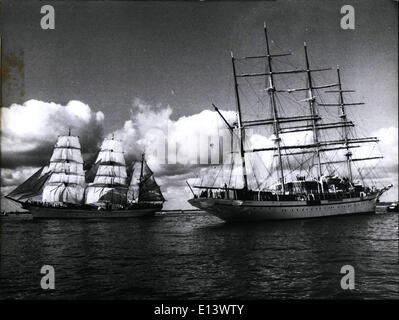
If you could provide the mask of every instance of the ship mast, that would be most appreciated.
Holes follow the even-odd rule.
[[[138,199],[138,203],[140,200],[141,189],[143,177],[144,159],[144,155],[145,157],[144,153],[142,153],[141,164],[140,174],[139,181]]]
[[[314,88],[313,87],[312,77],[310,69],[309,60],[306,42],[304,42],[304,48],[306,64],[306,71],[308,83],[308,98],[306,99],[308,102],[312,119],[313,142],[316,146],[316,150],[317,164],[318,170],[317,170],[319,179],[322,175],[320,156],[320,147],[318,133],[317,123],[318,119],[315,111],[315,97],[313,93]]]
[[[347,151],[345,155],[346,157],[348,174],[349,176],[349,183],[352,184],[353,180],[352,167],[351,163],[352,153],[350,150],[348,142],[348,127],[346,126],[347,122],[347,117],[345,109],[344,99],[341,80],[339,67],[337,67],[338,89],[339,87],[339,101],[341,114],[340,117],[344,125],[343,128],[343,132],[345,143],[346,148]],[[351,92],[351,90],[348,90],[344,92]]]
[[[266,45],[267,67],[267,71],[265,71],[269,73],[268,81],[269,79],[269,85],[267,89],[269,95],[273,113],[273,132],[275,136],[274,142],[275,142],[277,149],[278,158],[279,166],[280,178],[283,194],[285,191],[284,174],[283,163],[282,165],[281,144],[279,118],[275,100],[275,90],[273,74],[272,65],[272,57],[270,53],[270,49],[269,45],[267,29],[266,24],[264,24],[264,32]]]
[[[248,189],[247,175],[246,168],[245,160],[244,141],[244,129],[242,121],[241,108],[240,99],[238,89],[237,76],[236,74],[235,59],[232,52],[231,51],[232,66],[233,70],[234,84],[236,101],[238,117],[238,127],[239,131],[240,147],[240,152],[242,168],[243,180],[243,188],[246,192]]]

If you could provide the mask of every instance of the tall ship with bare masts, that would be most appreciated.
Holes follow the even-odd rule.
[[[194,197],[188,201],[193,206],[206,211],[226,221],[256,221],[263,220],[309,218],[375,212],[375,207],[381,195],[393,185],[380,188],[365,183],[366,178],[360,169],[357,181],[354,174],[355,165],[364,161],[375,161],[383,157],[370,155],[355,157],[352,150],[364,144],[373,144],[379,141],[377,137],[359,137],[353,122],[349,120],[346,108],[364,104],[350,101],[347,93],[354,92],[343,87],[339,68],[337,68],[334,83],[317,83],[326,78],[316,76],[333,68],[311,68],[306,42],[304,46],[304,59],[303,66],[298,68],[289,63],[290,69],[282,70],[282,62],[290,53],[271,53],[267,29],[264,25],[265,49],[263,53],[256,56],[238,58],[231,56],[237,114],[237,121],[233,124],[228,122],[216,106],[216,110],[222,118],[232,137],[238,137],[237,150],[232,150],[230,154],[237,154],[242,183],[240,187],[232,185],[232,172],[236,172],[232,161],[229,178],[222,181],[216,179],[217,173],[212,184],[197,183],[194,187],[199,192],[195,193],[189,184]],[[250,144],[251,136],[246,132],[257,128],[267,129],[271,136],[271,144],[254,148]],[[271,168],[261,167],[256,173],[251,156],[262,154],[264,159],[270,159]],[[288,135],[292,137],[303,133],[310,133],[308,143],[289,143],[284,137]],[[257,95],[253,100],[247,99],[243,92],[244,85]],[[244,104],[250,109],[254,109],[258,102],[260,107],[255,111],[255,117],[248,117],[249,111],[244,109]],[[238,71],[238,66],[241,62],[250,68],[251,72]],[[325,102],[322,93],[332,96],[333,102]],[[283,87],[292,81],[292,77],[296,77],[295,87]],[[255,182],[251,187],[248,177],[249,173],[253,174]],[[259,81],[261,89],[257,90],[250,81]]]
[[[28,209],[34,218],[68,219],[107,218],[128,218],[154,215],[156,211],[161,210],[165,200],[152,172],[143,155],[139,161],[134,161],[128,176],[121,142],[113,137],[104,139],[94,165],[86,173],[84,170],[79,137],[71,135],[70,130],[68,135],[59,136],[49,163],[41,168],[23,183],[10,193],[7,197],[20,202],[24,208]]]

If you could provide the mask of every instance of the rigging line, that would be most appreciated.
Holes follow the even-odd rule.
[[[291,63],[291,58],[292,57],[288,56],[283,59],[287,62],[285,63],[290,66],[294,69],[298,67],[297,63],[296,66],[292,61]],[[278,49],[283,52],[287,52],[288,51],[284,49],[277,45],[277,43],[273,42],[274,46]],[[294,52],[292,52],[292,56],[294,56]],[[284,63],[280,60],[279,61],[280,63]]]
[[[354,167],[355,167],[359,175],[363,185],[365,184],[364,179],[364,178],[361,171],[359,167],[354,163]]]
[[[204,176],[201,176],[201,180],[200,185],[203,186]]]
[[[275,98],[276,106],[278,110],[279,115],[285,116],[287,115],[285,111],[285,107],[284,109],[283,106],[280,100],[280,97],[277,95],[275,95]]]
[[[295,77],[298,78],[294,80],[297,80],[291,84],[292,83],[288,83],[287,79],[292,79],[287,76],[282,75],[282,76],[277,79],[277,82],[281,82],[282,83],[284,88],[287,89],[291,88],[300,87],[303,82],[305,82],[305,76],[299,74]],[[295,92],[280,92],[278,93],[286,94],[288,98],[292,93],[299,93],[294,91]],[[275,63],[277,67],[280,63],[280,60],[278,63],[277,60]],[[294,100],[293,102],[300,105],[300,104],[298,101]],[[294,70],[297,67],[293,67]]]
[[[376,176],[373,172],[375,171],[371,170],[368,172],[367,173],[368,180],[370,180],[371,184],[376,185],[375,179],[376,180],[378,180],[377,174]]]
[[[273,181],[272,179],[272,185],[278,182],[278,176],[277,165],[278,167],[277,161],[278,163],[277,158],[278,154],[276,150],[273,153],[272,162],[271,160],[270,166],[272,174]],[[273,176],[274,174],[274,178]]]
[[[249,166],[247,169],[247,175],[248,177],[249,173],[253,173],[252,174],[254,173],[254,169],[252,161],[252,158],[250,157],[248,158],[248,154],[247,156],[247,160],[248,159],[249,159],[248,164]],[[250,146],[248,139],[247,138],[244,142],[244,146],[245,148],[249,148]],[[249,169],[251,170],[248,170]]]
[[[212,188],[214,185],[215,187],[216,181],[217,180],[219,175],[223,168],[223,166],[220,166],[220,167],[212,183],[211,184]],[[213,167],[216,168],[216,167],[217,166]]]
[[[303,163],[299,163],[298,161],[299,165],[300,166],[295,167],[292,171],[298,170],[300,167],[310,160],[314,158],[314,156],[312,155]],[[289,172],[285,175],[288,175],[292,173]],[[287,154],[289,154],[288,152]],[[295,158],[294,156],[293,158]]]
[[[339,152],[337,151],[333,151],[334,153],[332,157],[332,161],[333,161],[338,158]],[[334,164],[330,164],[330,165],[334,170],[334,167],[335,169]]]
[[[298,169],[307,162],[313,159],[314,157],[314,155],[311,155],[304,163],[300,163],[299,166],[296,167],[292,170],[294,171]],[[287,175],[289,174],[291,173],[287,173]]]
[[[339,167],[334,168],[333,173],[332,171],[331,175],[339,175],[339,172],[338,171],[346,164],[341,164],[339,165],[337,166]],[[335,173],[338,172],[338,174]]]
[[[251,164],[251,168],[255,175],[257,170],[260,172],[261,172],[256,164],[257,163],[260,165],[258,166],[262,166],[265,172],[270,175],[270,172],[266,166],[262,158],[259,154],[253,154],[252,156],[251,154],[250,160]]]
[[[260,154],[256,154],[256,157],[260,159],[260,162],[264,169],[268,174],[269,176],[271,172],[270,171],[266,166],[263,160],[260,156]]]
[[[231,180],[235,164],[235,159],[234,154],[236,153],[232,152],[231,155],[232,157],[231,162],[231,166],[229,175],[228,186],[231,187]]]
[[[261,106],[267,108],[267,106],[258,95],[253,87],[247,78],[245,78],[246,81],[248,85],[254,94],[258,101]]]
[[[375,168],[379,165],[380,161],[378,161],[374,164],[375,165],[370,167],[366,168],[368,167],[363,168],[363,170],[359,169],[361,168],[356,166],[355,166],[359,172],[360,170],[363,172],[365,170],[369,170],[367,171],[366,171],[366,175],[369,176],[373,175],[375,174],[376,176]],[[369,156],[371,156],[375,148],[374,146],[370,152],[369,151]]]
[[[301,161],[297,159],[298,158],[294,156],[287,150],[286,151],[287,158],[289,158],[289,156],[292,156],[292,157],[299,165],[303,165],[304,163]],[[307,157],[306,156],[304,153],[302,156],[299,156],[303,158],[303,157]],[[312,154],[308,160],[312,157],[314,156]],[[307,161],[306,159],[305,163]]]
[[[259,113],[258,115],[257,113],[255,109],[254,110],[254,106],[256,106],[256,102],[255,104],[251,104],[250,101],[249,101],[247,96],[240,87],[238,87],[239,93],[240,91],[240,96],[244,98],[247,103],[247,104],[254,113],[256,116],[260,117]],[[244,114],[248,115],[248,113],[245,113],[241,112]]]
[[[297,80],[297,81],[291,84],[292,83],[288,83],[287,79],[285,76],[279,77],[277,81],[278,85],[276,85],[277,87],[281,84],[278,82],[281,82],[283,87],[287,89],[292,88],[294,88],[300,86],[299,83],[303,83],[304,81],[304,76],[298,75],[298,77],[300,81]],[[300,92],[278,92],[279,96],[281,94],[283,97],[289,100],[293,103],[301,107],[302,107],[302,104],[293,98],[291,97],[295,97],[295,94]],[[279,64],[277,63],[276,63],[277,65]]]
[[[287,157],[286,161],[287,159],[287,163],[289,170],[289,171],[292,175],[292,170],[293,172],[290,162],[289,157]]]
[[[262,106],[263,104],[261,100],[258,96],[258,95],[255,90],[252,86],[248,79],[245,79],[248,85],[253,92],[255,96],[260,103]],[[243,95],[246,100],[248,104],[251,108],[253,111],[253,107],[258,104],[256,103],[255,102],[252,106],[251,104],[248,99],[248,98],[245,94],[243,90],[239,87],[239,88],[241,95]],[[255,114],[258,115],[259,117],[259,114]]]
[[[315,58],[314,60],[314,56],[312,53],[308,53],[309,58],[312,62],[317,68],[320,66],[321,66]],[[317,57],[317,58],[322,65],[323,66],[328,66],[329,64],[324,60],[322,55],[318,56]],[[326,79],[326,74],[323,74],[323,72],[321,72],[316,76],[319,76],[322,80],[323,81],[328,81],[327,77]],[[329,72],[328,74],[330,74]]]
[[[260,185],[256,174],[254,170],[252,171],[255,179],[256,184],[258,189],[260,189]],[[253,161],[250,159],[251,166],[253,167]]]
[[[264,170],[267,174],[267,177],[263,179],[267,179],[270,175],[270,172],[265,165],[263,160],[260,156],[259,154],[255,154],[254,160],[256,160],[252,162],[255,162],[257,160],[258,164],[259,162],[261,167],[262,166]],[[256,173],[256,169],[259,167],[254,165],[253,164],[254,170],[255,175]],[[260,170],[258,170],[261,175],[261,173],[263,171]],[[260,183],[260,187],[262,184],[263,183]],[[261,177],[259,178],[262,178],[262,174]]]
[[[368,168],[361,168],[355,163],[354,165],[356,169],[359,174],[360,178],[362,182],[362,184],[366,184],[365,181],[365,176],[368,176],[372,183],[374,183],[371,178],[370,174],[371,170]],[[367,174],[363,174],[364,171]]]
[[[373,167],[371,172],[371,176],[375,178],[374,179],[378,181],[382,180],[381,175],[378,174],[376,170],[374,170],[379,164],[379,163],[378,161],[375,165],[375,167]],[[389,178],[389,173],[385,172],[384,175],[384,176],[388,176]],[[380,170],[382,171],[387,171],[384,169]],[[376,184],[375,182],[374,184]]]
[[[299,171],[301,175],[302,173],[304,164],[306,156],[307,155],[303,154],[301,155],[300,156],[300,164]]]
[[[312,174],[312,170],[316,165],[315,160],[316,156],[315,152],[312,156],[312,163],[310,167],[309,166],[309,171],[308,173],[310,177],[314,178],[314,175]]]
[[[251,105],[251,101],[250,103],[249,99],[242,89],[239,86],[238,90],[239,90],[242,97],[244,97],[245,100],[250,108],[257,117],[258,117],[262,116],[255,110],[255,108],[257,105],[257,103],[252,103]],[[247,114],[247,115],[249,114],[245,113],[243,114]]]
[[[300,93],[298,92],[294,92],[290,93],[284,92],[279,92],[277,96],[279,95],[281,99],[281,97],[282,97],[292,103],[297,105],[299,109],[303,112],[307,111],[305,106],[299,102],[294,98],[295,94]]]

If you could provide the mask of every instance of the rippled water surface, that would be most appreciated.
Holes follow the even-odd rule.
[[[226,224],[208,214],[195,212],[168,214],[147,219],[115,220],[69,220],[30,221],[5,219],[0,221],[0,298],[36,299],[41,298],[162,299],[166,298],[189,299],[249,298],[253,299],[288,298],[399,298],[398,279],[398,215],[387,213],[381,214],[244,224]],[[340,286],[340,267],[347,264],[355,268],[355,291],[343,291]],[[55,290],[45,291],[40,288],[40,267],[46,264],[55,267]]]

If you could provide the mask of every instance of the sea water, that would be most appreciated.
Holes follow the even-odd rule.
[[[263,223],[227,224],[218,219],[203,212],[176,212],[145,219],[115,220],[22,220],[4,219],[0,221],[0,298],[35,299],[81,299],[85,298],[98,299],[226,299],[230,298],[247,299],[294,298],[399,298],[398,221],[398,213],[386,213],[284,221],[267,221]],[[40,272],[42,265],[51,265],[55,272],[55,290],[43,290],[40,285],[43,276]],[[355,290],[343,290],[340,284],[343,276],[340,272],[343,265],[353,266],[355,273]]]

